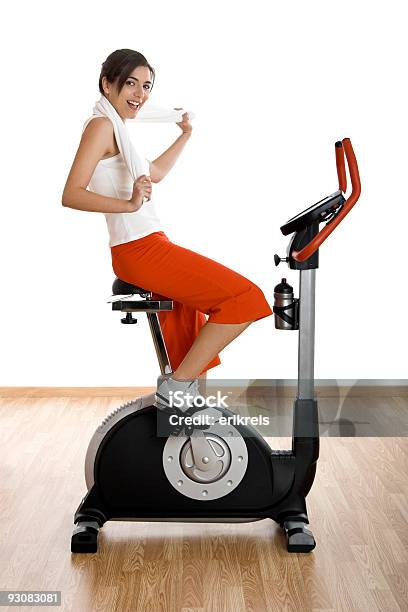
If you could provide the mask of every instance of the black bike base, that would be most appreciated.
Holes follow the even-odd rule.
[[[202,522],[246,522],[268,518],[273,520],[283,528],[286,535],[288,552],[310,552],[315,546],[313,535],[306,527],[308,520],[305,498],[313,481],[318,453],[318,439],[313,437],[314,431],[298,431],[305,437],[295,438],[293,451],[273,451],[257,432],[244,426],[236,426],[245,441],[248,453],[248,465],[244,476],[238,487],[221,497],[206,501],[198,500],[182,495],[169,481],[163,469],[163,451],[167,438],[157,437],[157,409],[152,405],[129,413],[112,424],[99,445],[94,462],[94,482],[74,515],[75,528],[72,536],[71,551],[75,553],[96,553],[99,530],[108,520]],[[298,399],[297,404],[302,403],[302,414],[309,417],[312,422],[316,407],[315,403]],[[231,413],[226,409],[219,410],[228,417]]]
[[[96,553],[98,549],[98,536],[100,527],[99,524],[91,521],[85,521],[79,523],[74,530],[71,540],[71,553]],[[286,536],[287,546],[288,553],[309,553],[315,548],[316,544],[315,540],[311,531],[306,527],[304,523],[292,524],[285,523],[283,529]]]
[[[98,549],[98,540],[99,526],[96,530],[87,523],[80,523],[74,530],[71,540],[71,553],[96,553]],[[290,553],[309,553],[315,548],[316,544],[315,540],[310,530],[303,528],[288,530],[284,528],[287,542],[287,551]]]

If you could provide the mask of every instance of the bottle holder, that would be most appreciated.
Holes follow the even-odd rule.
[[[292,303],[288,304],[284,306],[274,306],[273,310],[275,315],[291,326],[289,331],[292,330],[299,330],[299,298],[294,298]],[[293,316],[289,315],[287,311],[291,310],[293,311]],[[276,318],[275,320],[275,327],[278,329],[282,329],[277,326]]]

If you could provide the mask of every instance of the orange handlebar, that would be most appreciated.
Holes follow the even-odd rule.
[[[309,258],[320,246],[344,218],[358,200],[361,192],[361,186],[357,162],[350,139],[345,137],[342,142],[336,142],[336,162],[339,181],[339,189],[344,192],[347,186],[344,157],[345,152],[349,170],[352,186],[352,191],[350,195],[347,199],[342,209],[334,219],[319,232],[311,242],[299,251],[293,251],[292,256],[297,262],[302,262]]]
[[[345,193],[347,188],[347,182],[345,166],[343,145],[341,141],[335,143],[336,164],[339,183],[339,190]]]

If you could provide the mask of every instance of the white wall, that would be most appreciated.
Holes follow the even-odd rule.
[[[126,47],[141,51],[158,71],[151,102],[195,110],[194,133],[171,173],[154,190],[164,228],[172,240],[232,267],[258,284],[272,304],[274,285],[285,275],[297,287],[297,273],[273,266],[273,253],[284,254],[287,242],[278,229],[290,217],[337,188],[334,154],[334,140],[350,135],[359,161],[363,190],[361,200],[334,235],[321,247],[321,266],[317,275],[316,378],[407,378],[407,320],[406,245],[408,215],[406,190],[407,134],[406,25],[403,2],[290,2],[197,2],[157,0],[146,4],[124,0],[117,6],[101,1],[80,3],[26,2],[7,5],[2,41],[2,217],[1,232],[2,290],[0,326],[3,361],[0,385],[153,385],[158,371],[146,321],[131,327],[122,325],[106,303],[113,278],[104,216],[61,207],[61,193],[81,136],[82,125],[99,96],[97,85],[101,63],[114,49]],[[272,316],[256,323],[222,353],[222,365],[210,373],[216,378],[296,378],[296,334],[275,331]],[[135,143],[147,157],[160,155],[181,133],[175,124],[132,127]]]

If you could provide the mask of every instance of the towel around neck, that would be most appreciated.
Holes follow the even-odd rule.
[[[117,112],[115,108],[105,96],[101,95],[100,99],[96,102],[93,111],[93,116],[104,116],[109,118],[112,122],[115,136],[118,147],[124,161],[134,181],[143,173],[143,163],[141,158],[135,149],[132,143],[125,123]],[[188,112],[190,120],[194,118],[194,113],[182,110],[168,109],[150,104],[145,108],[143,107],[138,115],[133,119],[129,119],[129,121],[140,122],[181,122],[183,113]]]

